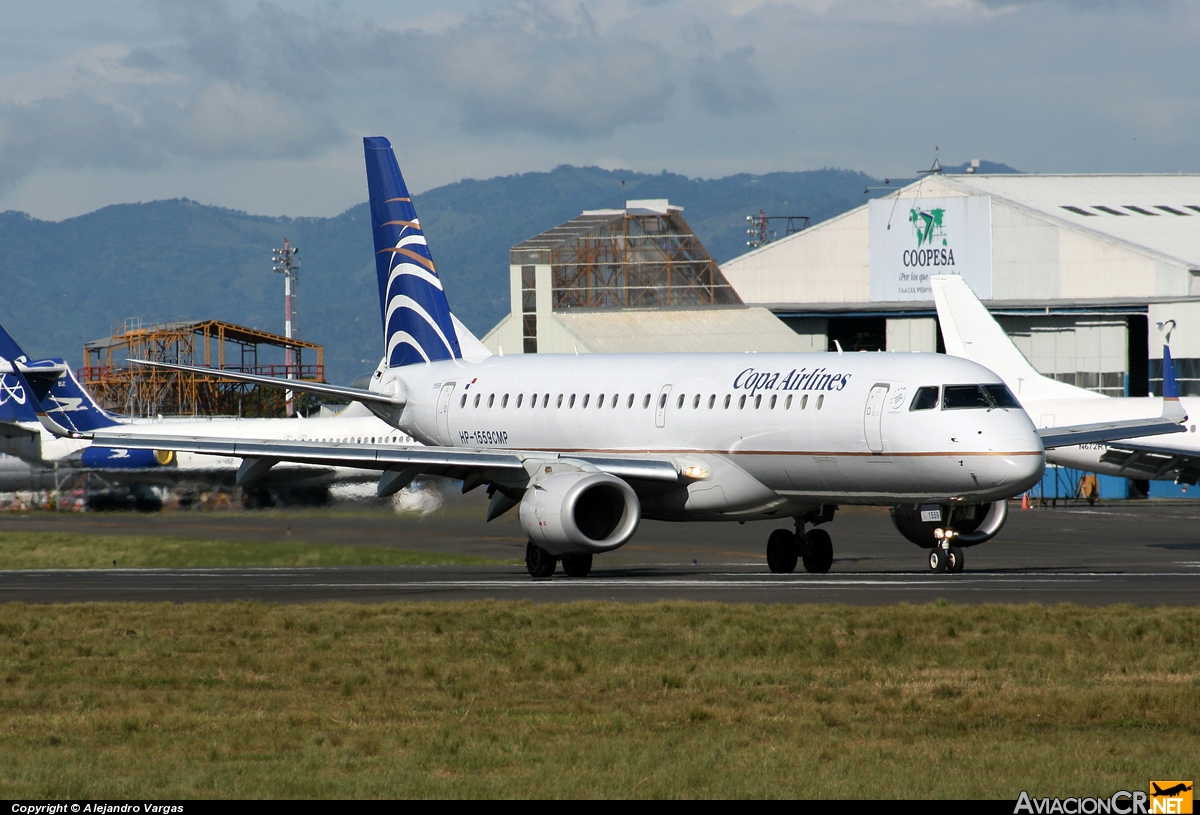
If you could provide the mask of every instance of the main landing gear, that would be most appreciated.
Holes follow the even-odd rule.
[[[810,573],[827,573],[833,563],[833,552],[831,538],[827,533],[819,529],[810,530],[807,534],[803,533],[804,522],[797,520],[798,534],[786,529],[776,529],[769,537],[767,547],[767,562],[772,573],[793,573],[799,561],[803,563],[805,570]]]
[[[547,578],[553,575],[560,559],[530,541],[527,545],[525,559],[528,573],[534,578]],[[561,560],[564,572],[570,577],[586,577],[590,572],[593,556],[589,554],[562,555]]]

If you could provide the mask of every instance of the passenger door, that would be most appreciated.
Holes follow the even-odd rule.
[[[436,422],[438,435],[443,444],[452,445],[448,420],[448,414],[453,393],[456,385],[455,381],[443,383],[438,399],[436,409]]]
[[[885,383],[876,383],[871,389],[866,403],[864,417],[864,429],[867,446],[871,452],[879,454],[883,452],[882,428],[881,426],[884,404],[890,386]]]

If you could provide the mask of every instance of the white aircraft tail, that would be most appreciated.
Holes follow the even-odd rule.
[[[967,359],[983,365],[999,375],[1021,401],[1072,398],[1105,398],[1100,394],[1055,380],[1038,372],[1015,345],[961,277],[955,276],[931,276],[931,282],[943,338],[947,354]]]

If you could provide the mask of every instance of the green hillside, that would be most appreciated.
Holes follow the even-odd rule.
[[[109,335],[114,322],[133,316],[156,318],[215,318],[277,332],[282,332],[282,280],[271,272],[271,249],[287,238],[301,248],[299,336],[326,345],[327,378],[344,383],[375,365],[381,353],[379,306],[367,205],[358,205],[333,218],[267,218],[179,199],[111,206],[61,222],[40,221],[20,212],[0,213],[0,321],[33,356],[63,356],[77,365],[85,341]],[[865,202],[864,186],[883,183],[861,173],[835,169],[697,180],[665,172],[655,175],[562,166],[551,171],[460,182],[421,193],[415,202],[454,312],[479,336],[487,332],[508,310],[508,248],[587,209],[622,206],[628,198],[665,198],[685,208],[684,215],[718,262],[745,252],[746,216],[763,209],[770,215],[808,215],[816,223]]]

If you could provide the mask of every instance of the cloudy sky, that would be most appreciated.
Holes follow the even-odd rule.
[[[935,145],[946,164],[984,157],[1035,172],[1200,172],[1200,4],[1192,0],[639,0],[385,2],[381,0],[282,2],[231,0],[41,0],[0,9],[0,207],[58,220],[112,203],[182,197],[262,214],[333,215],[365,199],[360,136],[380,134],[391,138],[411,187],[418,191],[456,180],[551,168],[561,163],[713,177],[734,173],[843,167],[883,176],[908,176],[931,162]]]

